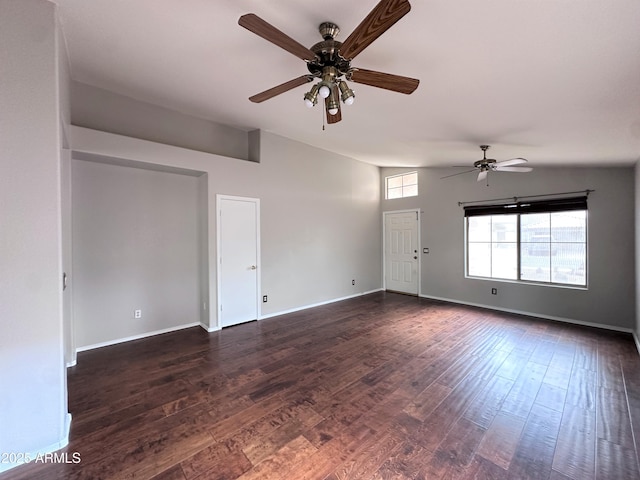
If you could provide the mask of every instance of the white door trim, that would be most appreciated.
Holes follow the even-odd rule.
[[[383,252],[383,265],[382,273],[383,277],[382,282],[383,286],[383,290],[386,290],[386,217],[387,215],[392,214],[415,212],[417,216],[417,227],[418,257],[417,267],[418,271],[417,273],[418,287],[418,296],[422,295],[421,294],[421,240],[421,218],[419,208],[409,209],[389,211],[385,211],[382,216],[383,236],[382,242]]]
[[[221,227],[220,223],[221,213],[221,200],[230,200],[251,202],[256,205],[256,224],[257,266],[258,270],[257,275],[257,287],[256,304],[257,320],[260,320],[262,316],[261,311],[261,251],[260,228],[260,199],[258,198],[235,196],[230,195],[216,194],[216,293],[216,321],[217,329],[222,329],[221,318],[221,290],[222,284],[220,264],[222,255],[221,248]]]

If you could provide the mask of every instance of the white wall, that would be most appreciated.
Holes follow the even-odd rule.
[[[199,218],[199,182],[197,177],[77,160],[72,161],[72,222],[73,226],[74,318],[75,342],[78,348],[111,342],[121,339],[200,323]],[[142,310],[142,318],[135,320],[133,312],[138,309]]]
[[[268,296],[269,302],[261,305],[261,315],[265,316],[375,290],[381,288],[380,235],[381,221],[379,213],[379,168],[267,133],[260,133],[260,163],[238,161],[233,159],[72,126],[71,144],[76,158],[109,160],[124,164],[134,161],[138,167],[145,163],[151,168],[167,167],[194,170],[206,174],[199,181],[206,179],[206,226],[208,271],[201,285],[208,284],[209,305],[216,305],[216,291],[215,194],[256,197],[261,199],[261,271],[262,293]],[[218,325],[215,311],[210,308],[207,326],[215,329]]]
[[[42,0],[0,0],[0,146],[0,163],[2,167],[0,178],[0,273],[0,383],[2,390],[0,397],[0,452],[33,452],[54,450],[67,443],[68,423],[66,399],[66,375],[63,350],[61,241],[61,198],[60,179],[61,119],[64,115],[59,104],[65,76],[59,76],[60,41],[54,3]],[[13,466],[2,462],[0,471]]]
[[[431,248],[429,255],[421,254],[422,268],[422,295],[516,311],[526,312],[537,315],[630,330],[635,324],[634,222],[634,177],[632,168],[535,168],[533,172],[526,174],[495,173],[489,176],[490,186],[476,181],[473,173],[444,179],[439,178],[452,173],[452,169],[424,169],[419,169],[419,198],[382,201],[383,210],[419,207],[422,211],[422,246]],[[456,202],[573,191],[595,189],[589,198],[588,242],[589,290],[583,290],[464,278],[464,229],[463,210]],[[382,176],[398,173],[398,169],[383,169]],[[498,287],[498,296],[490,295],[491,287]]]

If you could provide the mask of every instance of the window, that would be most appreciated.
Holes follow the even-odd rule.
[[[385,190],[386,192],[386,199],[391,199],[409,197],[418,195],[418,187],[417,182],[418,178],[417,171],[404,174],[391,176],[385,178],[386,186]]]
[[[581,286],[587,286],[587,208],[586,197],[579,198],[500,205],[476,206],[465,207],[467,245],[467,276],[551,284]]]

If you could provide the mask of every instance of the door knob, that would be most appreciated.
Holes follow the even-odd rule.
[[[418,257],[416,256],[413,257],[414,259],[418,259]]]
[[[257,268],[257,266],[255,265],[253,265],[249,268],[252,270],[256,270]]]

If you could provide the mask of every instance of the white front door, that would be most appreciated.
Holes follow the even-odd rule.
[[[389,212],[384,214],[385,244],[385,289],[413,295],[418,295],[419,264],[418,259],[418,233],[419,227],[418,210],[401,212]]]
[[[221,328],[258,319],[259,277],[259,199],[217,195],[218,215],[217,223],[218,231],[218,308]]]

